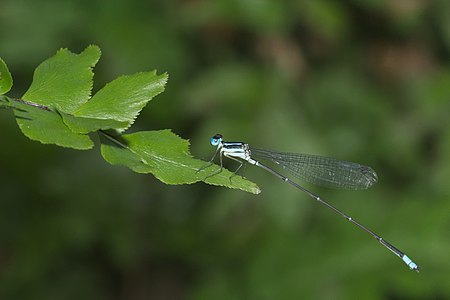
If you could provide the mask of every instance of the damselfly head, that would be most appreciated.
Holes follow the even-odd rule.
[[[220,134],[218,134],[214,135],[211,139],[210,142],[212,146],[218,146],[222,141],[222,137],[224,137]]]

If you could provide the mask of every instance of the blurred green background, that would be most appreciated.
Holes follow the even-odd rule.
[[[368,191],[336,191],[304,184],[400,248],[423,268],[420,274],[413,272],[373,239],[291,187],[255,167],[247,166],[242,173],[263,188],[260,195],[204,185],[167,186],[150,176],[136,174],[124,168],[109,166],[101,157],[97,147],[92,151],[76,151],[30,141],[21,134],[10,111],[0,110],[0,299],[450,299],[450,0],[350,0],[342,1],[214,0],[154,1],[120,0],[110,1],[0,0],[0,55],[10,68],[15,84],[9,96],[20,97],[31,83],[34,67],[64,46],[78,53],[90,44],[98,44],[104,53],[95,70],[95,91],[119,75],[154,69],[171,75],[166,90],[145,108],[131,131],[169,128],[190,141],[193,155],[208,160],[213,152],[208,139],[219,131],[228,140],[245,141],[255,146],[277,150],[320,154],[367,164],[378,171],[379,183]]]

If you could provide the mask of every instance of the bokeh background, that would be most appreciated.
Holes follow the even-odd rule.
[[[93,151],[77,151],[31,141],[21,134],[10,111],[0,110],[0,299],[450,299],[450,0],[359,0],[331,1],[225,0],[115,1],[0,0],[0,56],[7,62],[16,83],[8,96],[20,97],[31,83],[34,67],[64,46],[78,53],[91,43],[101,46],[103,55],[95,70],[95,91],[119,75],[155,69],[170,75],[166,91],[147,106],[130,131],[168,129],[191,141],[193,155],[208,160],[213,152],[208,138],[219,131],[228,140],[245,141],[253,145],[276,150],[320,154],[367,164],[378,171],[379,183],[367,191],[336,191],[304,184],[402,249],[423,268],[420,274],[414,273],[373,239],[291,187],[250,165],[241,173],[261,186],[261,195],[202,184],[168,187],[149,175],[138,175],[124,168],[110,166],[100,157],[98,145]]]

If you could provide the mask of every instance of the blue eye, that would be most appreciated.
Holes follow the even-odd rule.
[[[212,146],[218,146],[222,141],[222,136],[221,134],[217,134],[215,135],[211,138],[210,142]]]
[[[219,143],[219,139],[213,138],[212,137],[210,142],[212,146],[217,146]]]

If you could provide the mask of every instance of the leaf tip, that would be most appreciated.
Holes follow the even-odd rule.
[[[4,59],[0,58],[0,95],[7,93],[11,88],[13,84],[13,82],[12,77],[6,64],[3,60]]]
[[[100,47],[94,44],[90,44],[92,45],[87,46],[80,55],[87,55],[92,56],[96,59],[94,59],[92,61],[91,67],[94,67],[100,58],[102,53]]]

